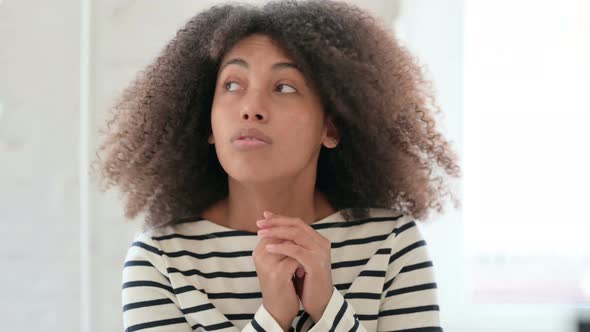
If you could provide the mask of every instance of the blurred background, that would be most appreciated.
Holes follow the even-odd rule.
[[[569,332],[588,331],[582,322],[590,320],[590,230],[589,203],[590,83],[590,1],[508,0],[485,1],[351,0],[391,25],[402,42],[414,52],[434,86],[443,113],[438,124],[459,153],[465,175],[462,183],[463,207],[458,211],[449,206],[446,213],[423,226],[437,272],[442,320],[445,331]],[[222,1],[90,0],[0,0],[0,218],[2,229],[0,316],[4,331],[122,331],[121,273],[124,256],[141,220],[125,221],[120,197],[116,191],[100,193],[87,172],[101,138],[97,130],[107,118],[107,110],[124,87],[149,63],[192,15]]]

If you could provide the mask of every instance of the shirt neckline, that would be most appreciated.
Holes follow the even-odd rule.
[[[257,233],[252,232],[248,231],[235,229],[218,224],[210,220],[206,219],[201,216],[197,216],[197,221],[201,223],[205,223],[210,225],[214,228],[221,230],[221,231],[238,232],[251,235],[257,235]],[[342,211],[346,209],[341,209],[334,212],[334,213],[316,221],[309,225],[315,225],[327,223],[341,220]]]

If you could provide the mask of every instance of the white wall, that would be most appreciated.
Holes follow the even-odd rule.
[[[0,298],[0,316],[3,331],[78,331],[80,326],[79,223],[78,140],[80,136],[78,103],[79,97],[79,2],[72,0],[56,1],[0,1],[0,212],[2,249],[0,253],[2,294]]]

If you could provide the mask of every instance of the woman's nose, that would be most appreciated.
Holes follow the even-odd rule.
[[[247,120],[253,119],[254,120],[261,120],[265,121],[268,120],[268,112],[267,97],[262,90],[250,90],[247,94],[246,98],[242,98],[242,105],[240,113],[242,119]]]

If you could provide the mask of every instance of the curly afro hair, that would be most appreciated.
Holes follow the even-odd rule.
[[[357,6],[344,2],[310,0],[306,1],[273,1],[260,6],[232,3],[214,6],[188,20],[158,55],[123,92],[111,110],[112,116],[101,131],[106,136],[92,164],[92,173],[100,173],[102,191],[116,185],[127,198],[124,217],[133,218],[145,211],[145,226],[152,227],[171,225],[182,219],[198,216],[209,206],[228,195],[228,176],[218,161],[214,147],[206,141],[212,130],[210,116],[218,69],[223,55],[242,38],[254,33],[263,33],[276,41],[299,66],[306,79],[315,83],[326,113],[331,115],[339,135],[339,145],[333,149],[322,148],[318,161],[316,182],[317,190],[323,193],[335,209],[342,210],[345,219],[366,217],[369,207],[392,209],[421,220],[428,219],[431,210],[443,211],[443,197],[450,194],[456,207],[461,204],[449,190],[448,176],[461,177],[457,157],[436,127],[434,115],[441,112],[433,95],[431,82],[425,79],[417,60],[398,41],[385,24]]]

